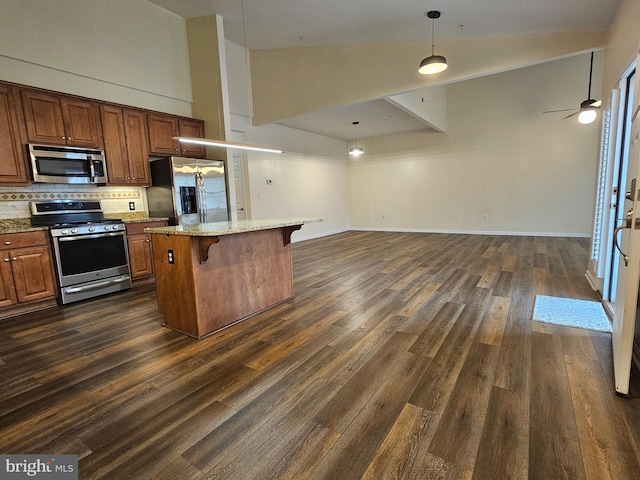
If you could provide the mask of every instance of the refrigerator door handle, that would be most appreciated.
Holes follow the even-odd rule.
[[[206,201],[205,194],[204,179],[204,175],[199,171],[195,173],[196,191],[196,196],[199,213],[199,223],[206,223],[207,221]]]

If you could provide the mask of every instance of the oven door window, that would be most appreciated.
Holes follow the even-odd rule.
[[[58,242],[62,275],[66,276],[108,269],[127,265],[126,248],[123,235],[118,234],[114,236],[97,236],[91,235],[74,237],[70,240],[63,240]]]
[[[41,158],[36,159],[37,171],[38,175],[53,176],[60,176],[64,177],[73,176],[86,177],[90,176],[90,162],[87,160],[77,159]]]

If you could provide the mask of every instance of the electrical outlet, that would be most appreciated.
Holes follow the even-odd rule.
[[[488,215],[486,214],[483,215],[483,220],[486,221],[488,220]]]
[[[134,211],[135,209],[135,202],[131,201],[133,202],[129,202],[129,209],[130,211]]]

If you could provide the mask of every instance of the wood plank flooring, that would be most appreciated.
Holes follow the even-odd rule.
[[[373,232],[350,232],[293,244],[295,298],[205,340],[194,340],[162,327],[153,286],[0,321],[0,453],[78,453],[81,479],[526,479],[640,479],[640,398],[623,399],[614,395],[610,334],[531,322],[535,294],[596,300],[585,279],[589,244],[586,239]]]

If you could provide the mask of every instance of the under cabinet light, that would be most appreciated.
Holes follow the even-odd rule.
[[[172,137],[173,139],[183,143],[195,144],[202,145],[236,149],[256,151],[279,154],[284,153],[284,150],[274,148],[248,144],[224,141],[222,140],[215,140],[203,138],[181,137]]]

